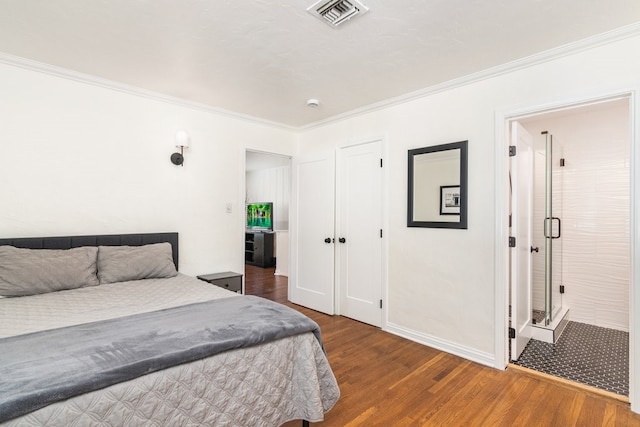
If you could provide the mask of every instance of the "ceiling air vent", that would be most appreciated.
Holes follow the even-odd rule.
[[[332,27],[336,27],[343,23],[360,14],[361,15],[367,12],[368,8],[363,4],[356,0],[346,1],[348,0],[320,0],[307,9],[308,12],[321,19]]]

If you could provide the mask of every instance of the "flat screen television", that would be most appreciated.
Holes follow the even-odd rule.
[[[273,231],[273,203],[269,202],[264,202],[262,203],[248,203],[246,206],[246,226],[247,230],[260,231]]]

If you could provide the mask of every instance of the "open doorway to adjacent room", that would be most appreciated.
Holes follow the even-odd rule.
[[[289,210],[291,195],[291,157],[278,154],[251,150],[247,150],[245,160],[245,205],[244,210],[245,220],[244,247],[245,271],[245,293],[276,293],[272,296],[278,300],[286,301],[287,279],[289,272]]]

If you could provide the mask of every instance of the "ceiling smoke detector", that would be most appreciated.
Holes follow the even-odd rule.
[[[320,0],[308,8],[307,9],[308,12],[322,20],[334,28],[356,16],[366,13],[369,9],[363,4],[356,0]]]

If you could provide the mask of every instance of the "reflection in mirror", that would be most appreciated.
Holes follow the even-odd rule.
[[[408,169],[408,210],[407,227],[454,228],[467,229],[467,141],[409,150]]]

